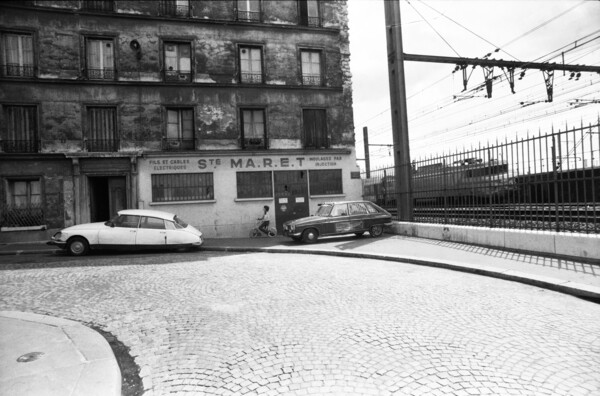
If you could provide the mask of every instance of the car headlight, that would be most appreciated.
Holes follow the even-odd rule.
[[[60,240],[62,236],[62,234],[60,231],[58,232],[53,235],[52,239],[56,240]]]

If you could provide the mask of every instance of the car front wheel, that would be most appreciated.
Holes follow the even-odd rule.
[[[383,225],[374,225],[370,228],[369,232],[372,237],[378,237],[382,235],[383,233]]]
[[[302,240],[306,243],[312,243],[316,242],[318,238],[318,234],[317,230],[311,228],[306,230],[302,233]]]
[[[87,254],[89,250],[89,246],[88,241],[81,237],[74,237],[69,240],[68,244],[67,249],[70,254],[74,256],[82,256]]]

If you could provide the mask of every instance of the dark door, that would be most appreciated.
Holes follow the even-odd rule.
[[[89,177],[90,204],[90,221],[95,222],[106,221],[116,215],[118,211],[126,208],[127,197],[126,186],[126,179],[123,175],[118,177]]]
[[[306,171],[275,171],[274,176],[275,200],[276,227],[279,233],[283,231],[282,226],[284,222],[295,219],[309,216],[308,188],[308,184]]]

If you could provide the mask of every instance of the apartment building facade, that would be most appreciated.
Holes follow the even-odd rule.
[[[150,208],[176,213],[211,237],[245,236],[264,205],[270,205],[275,224],[314,212],[320,202],[343,199],[360,199],[361,185],[355,156],[346,0],[229,0],[92,1],[90,0],[0,2],[0,185],[1,235],[60,228],[75,224],[106,220],[123,208]]]

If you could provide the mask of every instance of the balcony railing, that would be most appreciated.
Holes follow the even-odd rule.
[[[261,15],[260,11],[252,11],[238,10],[237,13],[237,19],[238,21],[249,22],[260,22],[260,15]]]
[[[162,149],[168,151],[182,151],[195,150],[195,139],[183,139],[163,138]]]
[[[160,6],[160,14],[164,16],[179,17],[189,17],[190,13],[190,9],[189,5],[178,4],[174,1],[161,1]]]
[[[120,141],[117,139],[84,139],[84,146],[86,151],[91,152],[118,152],[120,147]]]
[[[39,142],[35,140],[4,140],[0,142],[0,146],[3,152],[8,153],[37,153],[39,149]]]
[[[267,147],[267,142],[265,138],[244,138],[244,147],[242,148],[249,149],[266,149]]]
[[[7,64],[2,66],[2,72],[3,76],[10,77],[33,77],[34,75],[35,69],[33,65],[22,66],[14,64]]]
[[[191,71],[187,70],[182,71],[172,70],[167,70],[164,72],[165,76],[165,81],[172,82],[191,82]]]
[[[308,26],[313,27],[320,27],[321,25],[321,18],[317,16],[318,17],[308,17],[307,20]]]
[[[87,71],[87,76],[89,79],[96,80],[114,80],[115,78],[115,69],[103,68],[105,69],[96,69],[88,68]]]
[[[114,2],[109,0],[85,0],[82,5],[84,10],[89,11],[112,12],[114,11]]]
[[[302,81],[303,85],[314,86],[320,86],[322,82],[321,75],[308,74],[304,74],[302,77]]]
[[[19,206],[7,204],[8,205],[0,205],[0,222],[2,227],[27,227],[45,225],[44,213],[41,204],[32,204],[29,206]]]
[[[241,82],[243,83],[258,84],[262,83],[263,79],[262,73],[252,73],[242,72],[241,75]]]

